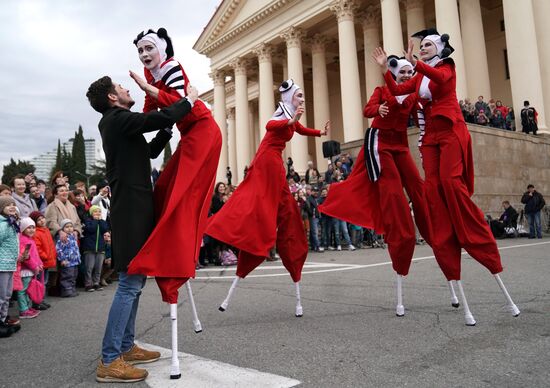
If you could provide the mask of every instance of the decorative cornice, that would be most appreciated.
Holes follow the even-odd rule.
[[[318,33],[315,33],[308,41],[309,45],[310,43],[312,53],[315,54],[320,53],[324,53],[325,51],[325,47],[328,40],[326,36]]]
[[[226,74],[224,71],[220,70],[216,70],[209,74],[213,81],[215,87],[216,86],[224,86],[225,84],[225,80]]]
[[[364,31],[371,28],[378,29],[381,21],[381,14],[379,6],[370,6],[358,13],[358,17],[362,24]]]
[[[301,42],[305,35],[302,29],[295,27],[291,27],[281,33],[280,37],[285,40],[288,48],[301,48]]]
[[[276,12],[282,8],[299,0],[276,0],[259,11],[220,37],[217,37],[222,28],[216,27],[215,31],[218,31],[218,34],[211,33],[212,35],[206,42],[200,52],[202,54],[208,54],[230,41],[239,35],[250,29],[260,22],[271,17]],[[222,19],[225,23],[223,25],[224,27],[237,6],[242,0],[233,0],[230,7],[236,4],[228,16],[224,15]]]
[[[227,108],[226,113],[227,119],[232,120],[236,119],[235,118],[235,110],[232,108],[228,109]]]
[[[347,21],[354,21],[354,16],[358,8],[358,5],[355,0],[335,0],[330,6],[330,10],[337,16],[338,22]]]
[[[272,58],[274,51],[273,47],[272,46],[268,44],[263,43],[253,49],[253,53],[257,55],[258,57],[258,61],[259,63],[268,62],[272,62]]]

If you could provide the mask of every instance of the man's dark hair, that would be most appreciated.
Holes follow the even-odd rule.
[[[54,195],[57,195],[58,194],[58,190],[61,188],[65,188],[68,186],[64,185],[56,185],[53,189],[53,191],[52,191]]]
[[[524,102],[524,106],[529,106],[530,105],[529,101],[525,100]]]
[[[510,202],[507,200],[506,200],[501,203],[503,204],[510,205]]]
[[[108,96],[109,93],[116,94],[115,88],[111,79],[109,76],[104,76],[91,84],[86,94],[86,96],[94,110],[100,113],[103,113],[108,110],[111,106]]]
[[[527,189],[534,188],[534,185],[530,184],[527,186]]]
[[[41,179],[37,180],[37,185],[40,184],[42,184],[47,185],[45,181]]]

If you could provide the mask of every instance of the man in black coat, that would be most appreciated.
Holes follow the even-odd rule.
[[[535,189],[534,185],[530,184],[526,187],[528,191],[523,194],[521,201],[525,205],[524,212],[528,220],[529,226],[529,238],[534,240],[535,236],[542,239],[541,212],[545,205],[545,201],[542,195],[537,191]]]
[[[112,191],[111,213],[112,247],[112,258],[115,270],[119,272],[119,283],[110,311],[102,347],[102,357],[96,370],[96,380],[100,382],[130,382],[144,380],[148,371],[134,367],[133,363],[154,361],[160,357],[160,353],[147,351],[134,345],[135,321],[141,290],[145,284],[146,277],[142,275],[127,275],[127,266],[146,241],[154,227],[154,212],[150,160],[160,154],[171,137],[171,126],[191,111],[194,101],[199,97],[195,87],[189,86],[187,97],[160,111],[145,113],[134,113],[129,110],[135,104],[128,91],[106,76],[91,84],[86,95],[92,107],[103,115],[99,124],[106,160],[107,177]],[[159,130],[152,141],[148,143],[142,134]]]

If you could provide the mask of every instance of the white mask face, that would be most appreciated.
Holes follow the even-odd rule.
[[[304,94],[302,89],[297,89],[293,96],[292,101],[292,105],[296,108],[303,105],[305,101]]]
[[[161,60],[160,58],[160,54],[157,47],[152,43],[145,40],[141,40],[137,45],[138,52],[139,58],[145,67],[149,70],[153,69],[160,65]]]
[[[411,79],[412,75],[413,77],[414,72],[411,66],[406,65],[401,68],[398,73],[396,77],[396,79],[397,83],[401,83]]]
[[[437,46],[431,41],[427,39],[425,39],[421,42],[420,47],[420,58],[424,61],[428,60],[432,58],[437,55]]]

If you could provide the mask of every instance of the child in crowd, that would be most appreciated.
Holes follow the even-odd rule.
[[[77,241],[73,233],[74,229],[73,222],[69,219],[63,219],[60,224],[60,228],[66,234],[66,238],[64,242],[58,235],[56,243],[57,259],[60,266],[60,277],[61,297],[74,297],[78,295],[76,291],[76,280],[78,273],[78,267],[81,262],[79,249]]]
[[[104,287],[112,283],[111,276],[114,271],[112,267],[112,261],[111,238],[111,232],[107,232],[103,235],[105,243],[105,259],[103,263],[102,273],[101,276],[100,285]]]
[[[100,278],[103,264],[105,257],[105,246],[104,235],[109,229],[107,222],[102,219],[102,209],[96,205],[92,205],[89,210],[91,217],[85,220],[83,232],[84,236],[81,240],[81,247],[83,254],[86,271],[85,278],[85,290],[91,292],[98,290],[102,290],[100,283]]]
[[[11,188],[7,185],[3,184],[0,184],[0,196],[11,196],[12,194]]]
[[[44,270],[44,284],[48,284],[49,274],[49,269],[56,269],[56,260],[57,256],[55,244],[50,231],[46,226],[46,220],[43,214],[39,211],[35,211],[30,214],[30,218],[34,220],[36,227],[34,238]],[[41,303],[47,307],[51,307],[47,302],[44,301]]]
[[[16,321],[11,321],[8,316],[9,302],[13,289],[13,276],[17,266],[17,261],[19,256],[18,229],[16,222],[16,205],[14,200],[9,196],[0,196],[0,338],[9,337],[21,327]]]
[[[19,317],[22,319],[29,319],[34,318],[39,315],[40,311],[32,307],[32,302],[27,293],[27,289],[32,278],[44,269],[43,268],[36,245],[33,239],[35,232],[35,222],[29,217],[23,217],[20,222],[19,250],[24,256],[21,261],[16,274],[16,279],[19,275],[22,287],[17,290],[17,299],[19,307]]]

